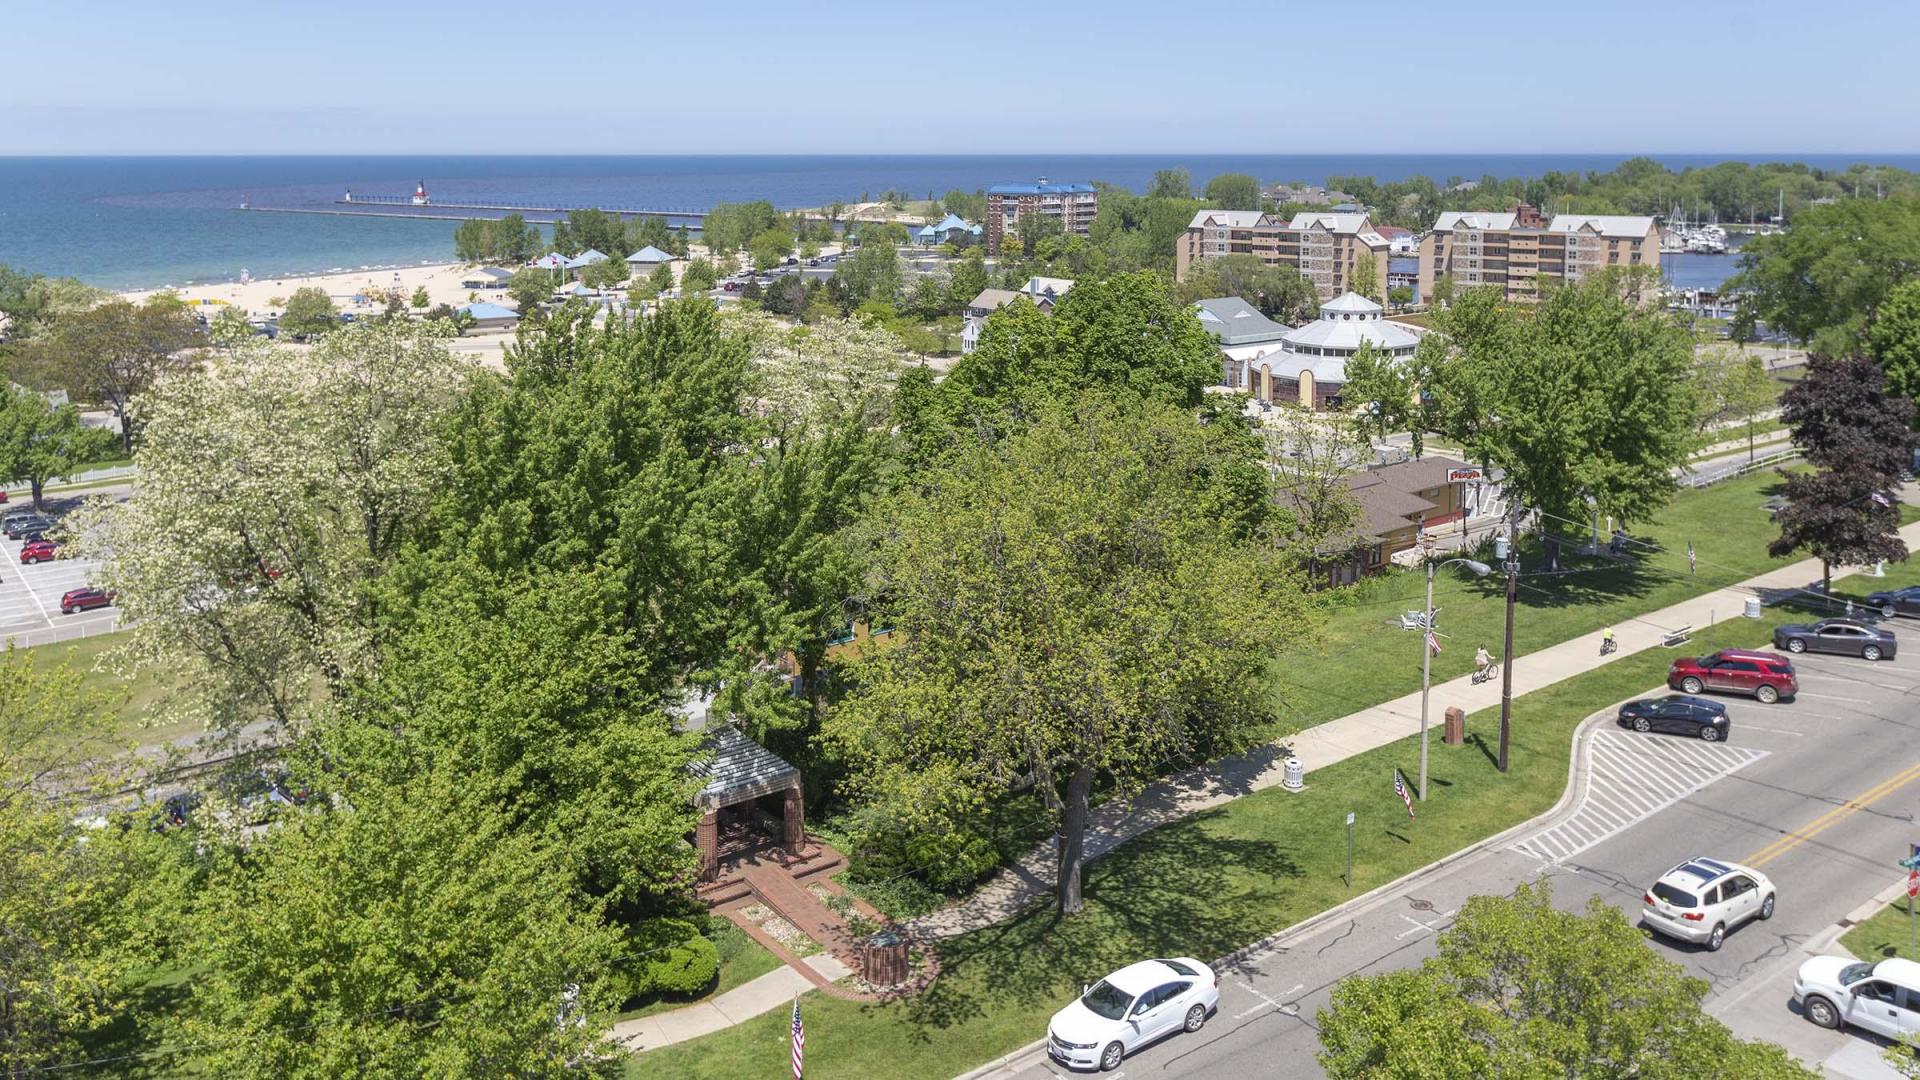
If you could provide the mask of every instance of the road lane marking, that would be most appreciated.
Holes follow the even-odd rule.
[[[1765,727],[1757,725],[1742,723],[1739,728],[1744,731],[1754,731],[1793,737],[1803,737],[1804,733]]]
[[[1241,986],[1256,997],[1260,999],[1261,1003],[1253,1008],[1236,1015],[1234,1019],[1243,1019],[1270,1007],[1278,1012],[1284,1009],[1282,1003],[1270,997],[1244,981],[1236,981]],[[1294,990],[1302,988],[1297,985]]]
[[[1802,828],[1788,833],[1743,860],[1746,865],[1757,868],[1819,835],[1826,830],[1920,777],[1920,763],[1916,763],[1896,775],[1824,814]]]

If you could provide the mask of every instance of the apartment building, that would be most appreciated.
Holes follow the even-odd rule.
[[[1373,229],[1366,213],[1303,212],[1284,218],[1258,211],[1207,210],[1196,213],[1185,233],[1176,242],[1176,276],[1183,281],[1191,265],[1202,260],[1233,254],[1252,254],[1270,266],[1286,265],[1296,268],[1314,287],[1323,301],[1371,285],[1366,291],[1385,296],[1389,241]],[[1354,276],[1362,255],[1372,255],[1372,282],[1361,282]]]
[[[1066,235],[1086,236],[1098,209],[1098,192],[1092,185],[1081,183],[1054,183],[1042,176],[1036,183],[995,185],[987,189],[986,250],[989,255],[999,254],[1003,240],[1016,232],[1018,220],[1030,214],[1041,214],[1058,218]]]
[[[1578,281],[1582,276],[1613,266],[1660,266],[1659,231],[1651,216],[1561,214],[1545,220],[1536,208],[1523,203],[1510,212],[1452,211],[1442,213],[1419,247],[1419,296],[1432,297],[1435,279],[1450,274],[1456,289],[1495,285],[1510,299],[1527,300],[1538,298],[1541,280]]]

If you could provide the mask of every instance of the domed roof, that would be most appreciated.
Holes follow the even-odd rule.
[[[1383,312],[1383,306],[1349,290],[1339,297],[1320,305],[1320,311],[1323,317],[1329,313],[1342,313],[1378,315]]]

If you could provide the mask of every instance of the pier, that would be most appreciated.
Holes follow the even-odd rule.
[[[334,202],[336,206],[391,206],[417,210],[441,209],[486,211],[523,214],[534,213],[565,215],[576,211],[595,210],[623,217],[654,217],[699,220],[707,216],[707,211],[613,206],[556,206],[519,203],[458,200],[445,201],[424,200],[422,196],[392,195],[357,195],[349,193]]]

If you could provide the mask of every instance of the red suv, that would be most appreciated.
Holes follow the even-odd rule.
[[[19,561],[24,564],[36,563],[54,559],[58,557],[58,545],[51,541],[42,539],[29,542],[22,547],[19,556]]]
[[[1775,653],[1732,649],[1725,649],[1710,656],[1679,659],[1670,666],[1668,686],[1691,695],[1707,691],[1747,694],[1756,697],[1761,703],[1771,703],[1797,692],[1795,672],[1787,657]]]
[[[114,603],[114,595],[99,589],[90,587],[66,591],[61,598],[60,607],[63,614],[71,614],[81,611],[109,606]]]

